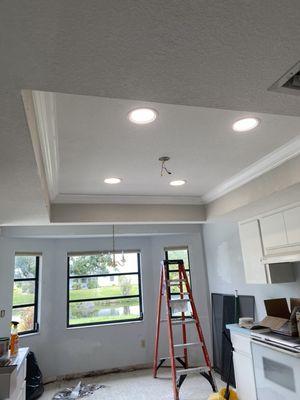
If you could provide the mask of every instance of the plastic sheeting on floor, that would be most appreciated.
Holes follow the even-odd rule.
[[[104,385],[96,384],[85,384],[80,382],[73,388],[66,388],[58,392],[53,396],[53,400],[75,400],[75,399],[87,397],[93,394],[95,391],[105,387]]]

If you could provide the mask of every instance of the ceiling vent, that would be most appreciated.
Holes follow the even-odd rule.
[[[270,91],[274,91],[289,94],[296,95],[300,95],[300,62],[296,64],[289,70],[278,80],[269,88]]]

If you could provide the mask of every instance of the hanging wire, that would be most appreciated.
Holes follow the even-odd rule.
[[[169,175],[173,173],[166,167],[165,163],[170,160],[170,157],[166,156],[163,156],[159,158],[159,161],[161,161],[161,170],[160,175],[163,176],[165,172],[166,173]]]

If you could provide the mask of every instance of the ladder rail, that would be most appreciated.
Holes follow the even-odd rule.
[[[179,284],[180,295],[180,299],[184,299],[183,289],[183,285],[182,281],[183,277],[181,270],[179,268],[179,271],[178,271],[180,283]],[[183,343],[186,344],[187,342],[187,332],[186,325],[184,322],[182,325],[182,333]],[[186,347],[184,349],[184,354],[185,368],[188,368],[188,351]],[[185,312],[182,312],[181,315],[182,320],[185,321]]]
[[[161,309],[163,285],[163,270],[161,269],[160,277],[159,290],[157,304],[157,310],[156,327],[155,348],[154,356],[153,369],[153,377],[156,378],[157,376],[158,355],[158,351],[160,332],[160,331]]]
[[[189,293],[190,298],[190,302],[192,310],[193,317],[196,321],[196,327],[199,339],[202,344],[202,349],[205,359],[207,365],[211,368],[212,368],[211,362],[210,359],[205,342],[204,336],[203,333],[197,311],[196,309],[194,300],[190,285],[188,281],[187,275],[185,270],[183,266],[182,271],[183,275],[186,280],[186,283],[187,289]]]
[[[176,384],[176,378],[177,380],[176,371],[176,366],[175,357],[174,342],[172,324],[171,317],[172,315],[170,297],[171,299],[171,294],[170,287],[166,285],[166,307],[167,321],[169,341],[169,350],[171,366],[172,378],[172,384],[173,388],[174,400],[179,400],[179,391]],[[163,264],[163,269],[164,281],[167,282],[168,277],[168,273],[166,264],[164,262]]]

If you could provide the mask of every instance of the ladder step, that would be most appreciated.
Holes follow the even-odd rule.
[[[184,320],[178,319],[179,320],[175,319],[171,319],[171,321],[172,325],[176,325],[189,324],[196,323],[196,320],[192,318],[188,318]],[[168,322],[168,320],[166,319],[164,319],[159,322]]]
[[[197,367],[185,369],[177,370],[176,373],[177,376],[185,375],[189,375],[197,373],[206,372],[210,372],[210,368],[206,366],[202,367]]]
[[[190,343],[180,344],[176,344],[175,343],[174,348],[185,348],[195,346],[202,346],[202,343],[200,342],[192,342]]]
[[[171,360],[171,357],[167,356],[168,357],[162,357],[161,356],[160,361],[163,360]],[[177,359],[175,358],[179,358],[183,359],[184,357],[184,355],[175,355],[174,358]]]
[[[168,280],[167,282],[169,286],[177,286],[181,283],[185,283],[185,280],[183,279],[177,279],[175,280]]]
[[[176,303],[183,302],[181,303],[188,302],[191,300],[189,298],[179,299],[181,298],[177,299],[170,299],[171,304],[173,302],[178,302]]]
[[[196,323],[196,320],[192,318],[188,318],[190,319],[181,320],[175,321],[177,320],[172,320],[172,325],[190,324]]]

